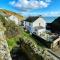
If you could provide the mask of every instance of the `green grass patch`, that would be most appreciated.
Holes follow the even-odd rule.
[[[10,50],[14,47],[16,46],[16,41],[18,41],[18,37],[12,37],[14,38],[7,39],[7,42]]]

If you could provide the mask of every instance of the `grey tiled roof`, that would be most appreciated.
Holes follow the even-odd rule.
[[[39,16],[31,16],[29,17],[24,21],[33,22],[37,19],[40,17]]]

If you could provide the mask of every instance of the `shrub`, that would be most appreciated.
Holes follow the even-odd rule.
[[[19,27],[19,26],[16,25],[14,21],[4,19],[6,18],[2,16],[0,16],[0,20],[2,21],[3,25],[6,29],[5,33],[8,39],[9,38],[14,37],[20,34],[19,30],[20,32]]]

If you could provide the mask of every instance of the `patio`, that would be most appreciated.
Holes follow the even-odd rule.
[[[52,33],[50,31],[46,31],[42,33],[41,32],[40,37],[47,41],[50,41],[51,42],[55,40],[59,37],[58,34]]]

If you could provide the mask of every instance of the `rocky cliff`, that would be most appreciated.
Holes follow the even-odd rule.
[[[0,23],[0,60],[11,60],[10,53],[8,47],[8,46],[4,33],[6,29],[4,28],[1,22]]]

